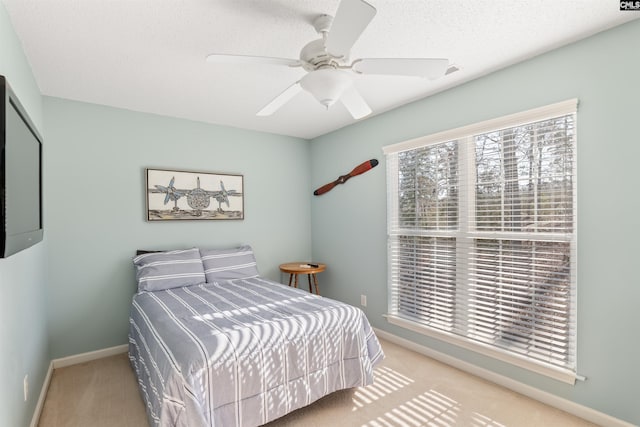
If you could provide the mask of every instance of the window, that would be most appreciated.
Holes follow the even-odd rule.
[[[518,114],[385,147],[387,158],[388,207],[389,321],[570,383],[576,379],[576,99]]]

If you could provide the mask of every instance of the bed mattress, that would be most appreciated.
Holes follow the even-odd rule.
[[[384,357],[381,347],[364,313],[356,307],[290,287],[259,277],[188,286],[152,292],[139,292],[133,298],[130,320],[129,357],[136,374],[151,425],[164,427],[233,426],[255,426],[267,423],[337,390],[367,385],[373,382],[373,366]]]

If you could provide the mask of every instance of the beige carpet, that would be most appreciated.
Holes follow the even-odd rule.
[[[387,358],[375,370],[375,383],[371,386],[335,393],[269,424],[268,427],[298,426],[313,427],[337,426],[396,427],[422,426],[517,427],[560,426],[565,427],[594,425],[585,421],[403,348],[387,341],[381,340]],[[126,353],[98,360],[55,370],[52,379],[38,427],[147,427],[145,410]]]

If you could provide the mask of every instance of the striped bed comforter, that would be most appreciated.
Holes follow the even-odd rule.
[[[337,390],[370,384],[373,380],[372,366],[384,357],[378,341],[362,311],[349,305],[257,277],[140,293],[134,295],[130,319],[129,357],[136,374],[151,426],[193,427],[206,426],[257,426],[271,421]]]

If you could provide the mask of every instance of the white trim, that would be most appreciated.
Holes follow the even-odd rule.
[[[111,356],[118,354],[125,353],[128,351],[128,345],[126,344],[108,348],[85,353],[83,353],[66,357],[52,360],[53,368],[55,369],[69,366],[86,362]]]
[[[532,363],[525,357],[520,357],[517,355],[500,349],[494,346],[486,345],[472,341],[461,336],[443,331],[437,331],[425,326],[419,324],[413,321],[389,314],[384,315],[388,322],[413,331],[478,353],[513,365],[548,377],[574,386],[577,377],[576,373],[549,365],[544,365],[540,362]]]
[[[548,405],[569,413],[598,425],[613,427],[635,427],[632,424],[591,408],[528,385],[486,369],[421,345],[377,328],[373,328],[376,335],[381,338],[456,368],[494,383]]]
[[[54,359],[50,362],[48,370],[44,380],[36,406],[31,420],[30,427],[37,427],[40,419],[53,373],[54,369],[70,366],[123,353],[128,352],[128,345],[126,344],[104,349],[70,356],[62,358]]]
[[[524,124],[547,119],[553,117],[575,113],[577,111],[578,99],[574,98],[568,100],[497,118],[492,119],[437,133],[385,146],[382,149],[385,155],[399,152],[421,147],[435,143],[451,141],[459,138],[465,136],[490,132],[501,128],[518,126]]]
[[[36,404],[30,425],[30,427],[37,427],[38,425],[49,387],[53,371],[53,362],[50,362],[43,384],[40,393],[38,400]]]

